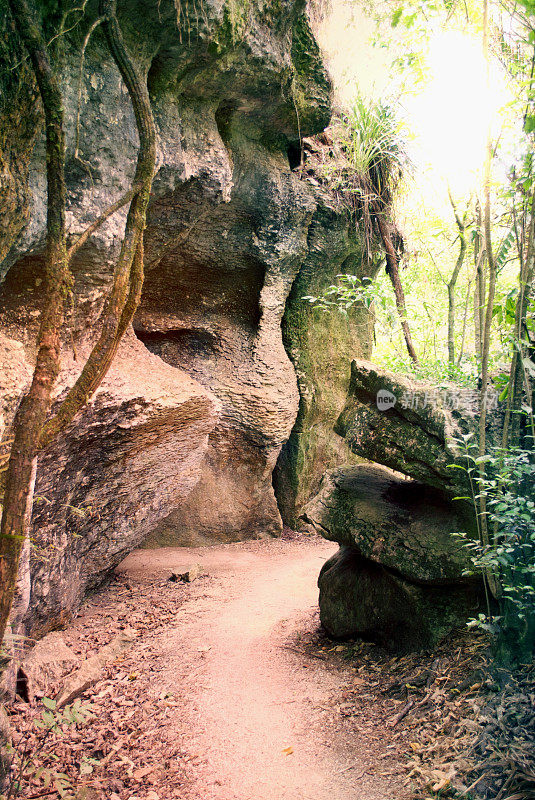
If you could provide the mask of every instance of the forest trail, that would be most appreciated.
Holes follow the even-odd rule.
[[[170,548],[136,551],[118,568],[122,578],[133,581],[184,572],[194,564],[201,564],[209,576],[193,582],[172,626],[166,626],[151,644],[150,657],[164,665],[150,684],[154,695],[179,697],[178,709],[168,717],[165,734],[170,744],[180,740],[182,752],[189,751],[195,765],[180,796],[202,800],[396,800],[403,794],[399,777],[382,777],[388,754],[379,730],[355,732],[339,714],[334,725],[331,708],[347,673],[301,647],[302,637],[318,628],[316,579],[322,564],[334,551],[334,545],[315,538],[298,542],[278,540],[199,548]]]

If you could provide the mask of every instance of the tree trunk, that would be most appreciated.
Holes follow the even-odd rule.
[[[393,244],[389,230],[382,211],[377,211],[376,216],[379,229],[385,250],[387,265],[386,271],[392,283],[395,295],[396,305],[400,319],[406,345],[409,356],[415,364],[419,364],[417,355],[413,345],[410,330],[407,319],[405,298],[399,274],[399,270],[398,257]]]
[[[100,12],[104,19],[102,25],[111,53],[127,87],[132,103],[140,140],[140,144],[133,186],[138,188],[131,200],[121,250],[115,270],[113,285],[104,307],[101,318],[101,333],[77,381],[69,391],[55,415],[44,425],[39,444],[44,447],[63,429],[67,426],[96,390],[110,367],[122,337],[131,320],[139,302],[143,280],[143,236],[156,159],[156,134],[146,82],[139,75],[127,52],[115,14],[115,0],[100,0]]]
[[[14,441],[7,472],[0,542],[0,642],[3,637],[13,598],[21,549],[29,528],[37,454],[70,422],[98,387],[110,366],[122,336],[129,324],[139,301],[143,279],[143,233],[155,164],[155,131],[146,83],[138,74],[126,50],[115,14],[115,0],[100,0],[103,27],[110,51],[124,80],[132,102],[140,141],[136,170],[132,186],[132,195],[121,250],[115,270],[113,283],[101,317],[101,333],[78,379],[52,419],[47,420],[51,405],[52,391],[60,366],[60,333],[63,320],[63,301],[70,288],[70,276],[65,227],[65,191],[64,172],[65,150],[62,96],[50,65],[44,42],[25,0],[10,0],[13,17],[32,62],[43,103],[46,121],[48,198],[46,267],[47,285],[47,304],[43,310],[38,342],[38,351],[32,384],[15,417]]]
[[[461,220],[457,212],[451,193],[449,195],[459,233],[460,248],[458,257],[450,279],[447,285],[448,295],[448,328],[447,332],[448,362],[452,368],[455,363],[455,288],[462,267],[464,262],[467,246],[466,239],[466,216]]]
[[[474,290],[474,342],[475,356],[481,360],[482,350],[482,334],[484,326],[483,317],[483,309],[485,292],[483,270],[484,247],[481,238],[480,232],[482,227],[481,210],[478,204],[477,209],[477,228],[474,240],[474,261],[476,270]]]
[[[526,319],[533,289],[533,283],[535,276],[535,189],[531,201],[529,229],[525,246],[519,248],[520,265],[519,282],[519,292],[515,312],[514,337],[514,348],[511,361],[506,408],[502,438],[502,447],[518,446],[520,442],[521,417],[520,413],[524,388],[524,369],[522,361],[526,354],[522,344],[523,338],[528,338],[529,332],[526,326]],[[530,398],[528,393],[528,403]]]
[[[482,546],[488,546],[490,539],[488,526],[487,497],[484,487],[486,472],[484,457],[486,453],[486,432],[488,401],[489,371],[489,360],[491,340],[491,331],[497,274],[495,258],[492,248],[491,227],[491,173],[493,154],[492,142],[489,128],[487,138],[483,193],[484,193],[483,229],[484,239],[484,246],[488,268],[488,288],[481,340],[481,361],[480,384],[478,460],[480,529],[481,542]],[[484,0],[484,22],[483,26],[484,50],[487,67],[487,80],[489,75],[488,10],[488,0]],[[501,590],[493,572],[486,570],[484,577],[486,584],[496,598]],[[481,308],[483,312],[483,302]]]
[[[56,77],[51,68],[43,39],[25,0],[8,0],[16,26],[30,58],[37,81],[44,109],[46,136],[47,195],[46,290],[47,303],[42,312],[38,337],[36,363],[31,385],[16,414],[14,424],[14,440],[7,472],[0,537],[0,642],[3,637],[14,595],[20,554],[27,533],[32,504],[36,461],[39,448],[39,438],[51,405],[52,391],[60,366],[60,333],[64,315],[64,299],[69,290],[71,280],[67,256],[65,224],[65,184],[64,177],[65,145],[63,123],[63,101]]]

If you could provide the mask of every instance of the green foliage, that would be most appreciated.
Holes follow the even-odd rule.
[[[364,178],[369,187],[381,200],[386,206],[391,203],[395,192],[409,164],[405,143],[402,134],[402,127],[391,106],[381,100],[370,102],[359,96],[347,113],[341,114],[338,138],[342,149],[355,173]]]
[[[67,728],[85,724],[92,716],[90,705],[79,700],[58,710],[56,701],[45,696],[42,700],[43,709],[34,723],[37,733],[37,744],[30,740],[29,733],[24,736],[16,748],[11,747],[10,752],[13,762],[11,773],[5,793],[0,796],[0,800],[10,800],[19,796],[28,786],[37,787],[44,791],[35,796],[40,796],[56,794],[63,800],[74,800],[75,788],[69,775],[47,767],[36,765],[35,756],[41,752],[41,760],[56,761],[52,748],[50,753],[44,751],[46,746],[52,746],[52,737],[62,736]],[[99,762],[89,757],[83,756],[80,763],[80,774],[89,774]]]
[[[445,316],[445,309],[441,314],[442,308],[435,299],[434,306],[425,300],[425,287],[410,274],[407,282],[408,312],[421,356],[420,363],[416,364],[406,356],[401,342],[402,334],[394,297],[390,281],[383,274],[374,279],[366,278],[360,280],[356,275],[338,274],[336,285],[330,285],[320,296],[307,295],[302,298],[321,312],[336,312],[345,314],[355,307],[366,307],[375,315],[376,343],[373,360],[393,372],[409,375],[417,379],[429,381],[439,385],[454,382],[462,386],[473,388],[477,387],[478,360],[466,353],[460,363],[450,366],[440,350],[436,351],[432,346],[434,338],[442,334],[437,322]],[[434,310],[436,316],[428,318]]]
[[[378,283],[372,279],[367,277],[361,279],[351,274],[337,274],[338,283],[328,287],[321,296],[305,295],[302,299],[307,301],[314,307],[323,312],[337,310],[345,314],[356,305],[370,309],[371,305],[386,299]]]
[[[452,366],[442,359],[437,360],[431,359],[421,360],[417,365],[410,359],[399,354],[392,354],[384,357],[382,361],[385,366],[393,372],[410,375],[416,379],[433,383],[439,388],[449,386],[453,383],[459,386],[475,389],[477,385],[477,362],[473,359],[464,359],[462,365],[456,364]]]
[[[320,175],[331,190],[338,193],[357,213],[358,218],[375,210],[368,207],[376,203],[383,209],[391,204],[394,194],[410,164],[401,125],[391,105],[381,100],[369,101],[359,96],[348,110],[341,113],[334,121],[331,127],[333,146],[331,157],[318,167]]]
[[[478,446],[469,434],[457,442],[462,448],[464,465],[454,465],[468,474],[472,488],[472,499],[477,515],[481,518],[481,497],[485,502],[489,540],[474,540],[464,533],[457,534],[470,552],[475,571],[485,576],[494,576],[502,590],[498,599],[499,617],[481,615],[471,623],[496,633],[505,646],[504,651],[520,659],[530,655],[535,644],[535,454],[534,449],[493,447],[485,456],[478,456]],[[481,464],[485,464],[485,473],[481,474]]]

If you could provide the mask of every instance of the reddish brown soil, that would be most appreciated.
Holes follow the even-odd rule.
[[[73,776],[74,785],[93,787],[95,797],[112,800],[395,800],[407,796],[394,736],[386,722],[398,707],[393,700],[382,702],[366,691],[365,683],[342,657],[347,648],[328,641],[319,632],[316,579],[322,563],[333,553],[334,545],[317,538],[243,543],[208,548],[137,550],[119,567],[117,580],[86,601],[78,618],[65,633],[66,643],[82,655],[93,653],[123,627],[135,627],[140,633],[133,647],[88,694],[95,716],[89,724],[54,741],[57,768]],[[208,574],[189,585],[167,580],[172,573],[182,573],[199,562]],[[83,755],[97,759],[92,774],[79,775]],[[346,695],[351,697],[351,714],[340,701]]]

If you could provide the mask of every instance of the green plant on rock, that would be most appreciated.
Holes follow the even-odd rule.
[[[226,0],[223,11],[223,26],[228,35],[230,42],[234,45],[242,38],[247,26],[248,22],[250,7],[250,0]]]
[[[392,206],[395,194],[409,165],[409,161],[399,122],[391,106],[381,101],[370,102],[359,96],[349,110],[341,114],[333,126],[334,156],[323,165],[323,176],[332,190],[348,203],[357,226],[362,228],[366,257],[370,262],[377,252],[377,242],[380,242],[386,261],[386,272],[393,286],[396,305],[409,357],[417,364],[418,359],[412,340],[407,315],[405,297],[400,277],[399,266],[403,249],[403,239],[392,219]]]
[[[338,274],[336,277],[338,282],[328,287],[321,296],[305,295],[302,299],[306,300],[313,306],[321,311],[338,310],[346,314],[354,306],[359,305],[369,309],[373,303],[379,302],[381,298],[380,288],[374,280],[368,277],[361,279],[352,274]]]

